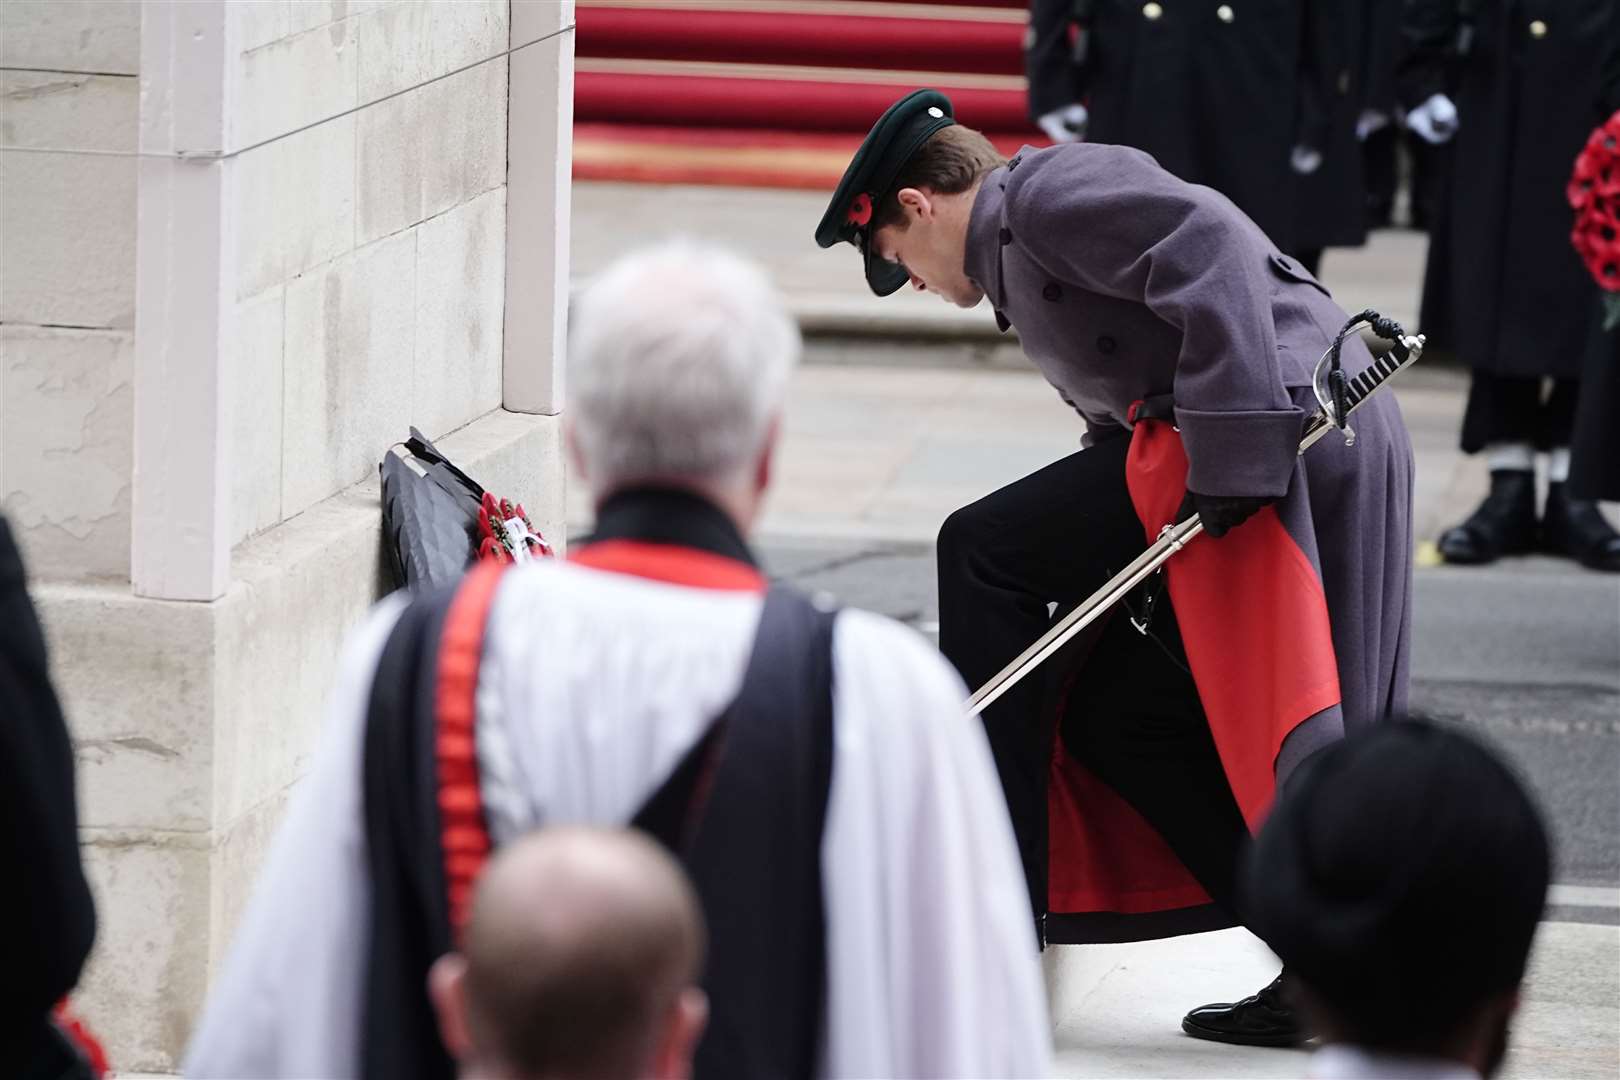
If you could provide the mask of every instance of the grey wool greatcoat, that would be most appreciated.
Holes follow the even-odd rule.
[[[1321,582],[1342,701],[1292,728],[1272,761],[1278,783],[1306,754],[1350,729],[1404,711],[1409,677],[1412,449],[1396,401],[1388,390],[1369,399],[1352,420],[1359,437],[1354,447],[1332,433],[1302,457],[1297,450],[1304,422],[1316,405],[1310,385],[1314,366],[1348,317],[1322,286],[1219,192],[1177,179],[1141,150],[1078,142],[1022,152],[985,178],[972,208],[965,261],[967,275],[983,288],[1001,327],[1016,326],[1025,353],[1087,424],[1086,445],[1130,426],[1131,405],[1144,398],[1174,394],[1176,426],[1188,460],[1187,486],[1205,495],[1277,496],[1278,519]],[[1354,334],[1342,350],[1345,369],[1354,375],[1372,360]],[[1289,655],[1252,655],[1238,660],[1258,673],[1292,662]],[[1249,597],[1222,597],[1237,610]]]

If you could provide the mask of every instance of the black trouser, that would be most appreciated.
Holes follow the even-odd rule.
[[[1123,466],[1130,439],[1120,436],[1063,459],[950,515],[939,535],[940,645],[972,690],[978,688],[1049,627],[1049,604],[1068,609],[1142,552],[1147,543],[1126,486]],[[1137,632],[1124,611],[1116,611],[1102,628],[1069,694],[1063,733],[1066,748],[1148,820],[1216,901],[1233,911],[1233,879],[1248,832],[1224,775],[1181,646],[1166,591],[1154,607],[1151,638]],[[1053,688],[1074,672],[1060,653],[985,711],[984,720],[1018,839],[1035,913],[1046,911],[1046,782],[1051,752]]]
[[[1570,446],[1574,427],[1579,381],[1575,379],[1546,379],[1541,376],[1505,376],[1477,369],[1472,375],[1461,435],[1461,448],[1468,453],[1476,453],[1492,442],[1526,442],[1541,450]]]

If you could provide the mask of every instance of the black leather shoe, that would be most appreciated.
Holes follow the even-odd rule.
[[[1521,554],[1532,550],[1537,534],[1534,472],[1529,470],[1498,470],[1491,473],[1490,493],[1469,518],[1441,534],[1437,546],[1445,561],[1462,564],[1488,563],[1504,555]]]
[[[1620,536],[1602,515],[1595,501],[1567,498],[1562,482],[1551,484],[1541,527],[1541,546],[1544,551],[1573,558],[1588,568],[1613,572],[1620,571]]]
[[[1184,1033],[1198,1038],[1238,1045],[1288,1047],[1304,1045],[1308,1038],[1300,1018],[1283,996],[1285,972],[1259,992],[1234,1003],[1211,1004],[1193,1010],[1182,1020]]]

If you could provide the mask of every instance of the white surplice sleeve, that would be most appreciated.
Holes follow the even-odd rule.
[[[912,1077],[1045,1078],[1050,1070],[1051,1038],[1033,923],[1014,837],[981,721],[963,716],[964,689],[954,670],[924,640],[895,622],[848,609],[839,615],[834,634],[834,758],[822,852],[827,931],[829,1011],[821,1075],[840,1078]]]
[[[357,1076],[361,1002],[369,908],[361,778],[365,723],[374,671],[384,644],[406,603],[403,592],[383,601],[349,640],[328,705],[325,727],[310,774],[293,796],[287,817],[277,835],[184,1060],[184,1076],[196,1078],[340,1078]]]

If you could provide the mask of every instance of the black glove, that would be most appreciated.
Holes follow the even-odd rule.
[[[1213,496],[1200,494],[1189,490],[1175,519],[1180,523],[1194,512],[1199,514],[1205,532],[1216,538],[1222,537],[1230,530],[1241,524],[1261,509],[1276,502],[1278,498],[1271,496],[1258,497],[1244,496]]]

